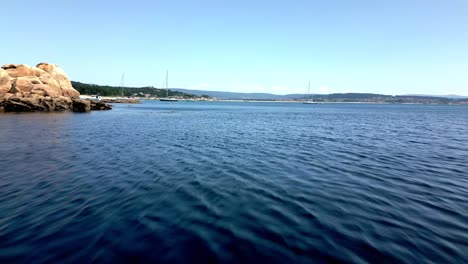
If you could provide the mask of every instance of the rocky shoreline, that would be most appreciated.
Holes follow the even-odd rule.
[[[22,64],[5,64],[0,69],[0,112],[29,112],[40,111],[44,112],[59,111],[88,112],[94,110],[111,110],[112,106],[103,102],[80,99],[80,93],[72,87],[70,80],[64,71],[56,65],[45,63],[39,63],[36,67],[32,67]]]
[[[89,100],[75,99],[71,99],[67,97],[55,98],[47,97],[37,98],[13,97],[8,98],[4,98],[3,101],[0,101],[0,112],[34,112],[39,111],[43,112],[60,111],[65,111],[67,110],[75,112],[88,112],[94,110],[108,110],[112,109],[111,105],[101,102],[97,102]]]

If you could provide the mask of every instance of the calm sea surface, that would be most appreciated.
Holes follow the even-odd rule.
[[[114,110],[81,114],[68,113],[46,114],[0,114],[0,263],[121,263],[125,262],[196,263],[319,263],[339,262],[360,263],[468,263],[468,106],[331,104],[307,105],[290,103],[146,102],[139,105],[116,105]]]

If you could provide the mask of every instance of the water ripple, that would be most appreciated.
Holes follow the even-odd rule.
[[[148,103],[131,107],[116,106],[114,110],[83,115],[66,113],[45,115],[35,114],[3,115],[0,123],[0,263],[129,263],[148,262],[171,263],[258,263],[327,263],[331,262],[374,263],[468,263],[468,190],[467,166],[468,162],[468,108],[451,106],[327,105],[228,103],[184,103],[176,104]]]

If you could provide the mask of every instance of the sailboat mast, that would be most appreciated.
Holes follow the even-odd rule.
[[[309,80],[307,88],[307,91],[306,98],[303,103],[306,104],[316,104],[316,103],[313,98],[313,96],[311,100],[310,91],[310,80]]]
[[[124,79],[124,72],[122,75],[120,84],[121,88],[121,97],[123,97],[123,93]]]
[[[166,70],[166,82],[165,80],[166,86],[166,97],[168,97],[168,70]]]

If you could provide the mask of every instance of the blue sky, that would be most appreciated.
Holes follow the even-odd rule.
[[[118,85],[123,72],[127,86],[162,86],[165,70],[169,69],[170,87],[243,92],[304,93],[309,79],[312,93],[349,92],[367,92],[391,94],[453,94],[468,95],[468,0],[407,0],[377,1],[373,0],[283,1],[249,1],[245,0],[229,1],[202,0],[198,1],[90,1],[86,0],[32,1],[7,1],[1,4],[3,25],[0,63],[21,63],[33,65],[43,61],[58,64],[67,72],[72,80],[100,84]]]

